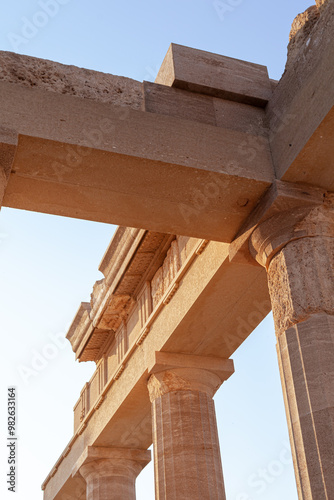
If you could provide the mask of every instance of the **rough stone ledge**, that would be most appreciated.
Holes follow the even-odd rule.
[[[293,64],[301,51],[307,48],[309,37],[315,28],[320,17],[333,0],[315,0],[316,5],[311,6],[302,13],[298,14],[291,25],[291,30],[289,35],[288,54],[286,69]]]
[[[46,60],[14,53],[10,52],[0,51],[0,81],[22,85],[31,88],[37,88],[62,94],[66,94],[107,103],[123,106],[128,106],[134,109],[141,109],[143,101],[142,83],[128,78],[62,64]]]

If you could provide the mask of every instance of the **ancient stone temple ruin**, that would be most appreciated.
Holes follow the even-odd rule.
[[[149,448],[153,442],[156,496],[160,500],[224,500],[225,495],[213,395],[234,372],[232,355],[257,325],[272,309],[275,323],[278,356],[299,500],[330,500],[334,498],[334,140],[334,0],[321,1],[296,18],[291,32],[286,69],[279,83],[270,79],[264,66],[171,44],[154,83],[140,82],[9,53],[1,53],[0,202],[4,206],[119,224],[99,268],[105,277],[94,285],[90,303],[82,303],[67,334],[77,360],[96,362],[96,370],[74,406],[74,432],[43,484],[44,500],[81,500],[135,499],[135,479],[151,458]]]

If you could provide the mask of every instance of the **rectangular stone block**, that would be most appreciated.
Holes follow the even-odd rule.
[[[155,82],[161,84],[222,98],[263,107],[267,104],[272,94],[272,88],[266,67],[256,64],[175,44],[171,44],[160,69]]]

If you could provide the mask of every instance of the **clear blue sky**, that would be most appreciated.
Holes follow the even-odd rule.
[[[97,268],[114,230],[112,226],[2,208],[0,215],[0,320],[2,348],[0,406],[0,498],[15,498],[6,489],[7,456],[6,445],[6,387],[15,384],[18,392],[19,473],[16,500],[42,500],[40,485],[71,437],[73,425],[73,407],[85,382],[94,370],[94,363],[75,363],[69,343],[61,342],[81,301],[88,301],[94,281],[102,277]],[[266,0],[227,0],[216,2],[212,0],[126,1],[53,0],[53,10],[46,14],[46,1],[19,0],[2,4],[0,20],[0,49],[16,52],[143,80],[152,80],[171,42],[182,44],[266,65],[271,78],[279,79],[284,69],[289,31],[294,17],[310,5],[310,0],[270,2]],[[292,467],[288,454],[288,438],[275,349],[275,339],[272,320],[270,315],[234,355],[236,372],[215,397],[227,495],[227,500],[297,500]],[[139,477],[137,487],[137,500],[154,500],[153,469],[150,464]],[[37,358],[41,359],[34,375],[22,376]],[[51,359],[41,361],[44,352]]]

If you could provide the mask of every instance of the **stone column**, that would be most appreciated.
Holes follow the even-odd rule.
[[[155,363],[150,371],[151,375],[148,382],[148,388],[152,406],[154,457],[156,500],[226,500],[214,404],[212,397],[221,384],[234,372],[232,360],[195,356],[160,353],[155,353]]]
[[[136,496],[135,491],[135,481],[138,475],[150,460],[150,450],[136,450],[116,448],[96,447],[88,447],[78,462],[74,470],[72,475],[79,471],[84,478],[87,484],[86,496],[87,500],[135,500]]]
[[[253,233],[250,240],[250,250],[257,261],[266,267],[277,339],[277,348],[298,492],[300,500],[327,500],[334,499],[334,211],[331,199],[324,198],[324,204],[297,208],[275,215],[260,225]]]

